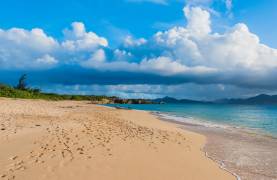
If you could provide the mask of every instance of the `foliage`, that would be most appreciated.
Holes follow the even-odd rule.
[[[28,75],[24,74],[19,78],[17,86],[13,88],[13,87],[7,85],[1,84],[0,85],[0,97],[15,98],[30,99],[34,99],[55,100],[72,100],[81,101],[85,100],[90,101],[93,103],[102,104],[114,103],[123,104],[147,104],[152,103],[152,101],[143,99],[122,99],[115,97],[100,96],[86,95],[63,95],[51,93],[42,93],[40,89],[36,89],[28,88],[27,86],[26,79],[27,81],[27,76]]]
[[[54,100],[75,100],[80,101],[84,100],[95,101],[100,101],[104,99],[110,99],[110,97],[102,96],[96,96],[76,95],[62,95],[51,93],[43,93],[38,89],[31,89],[25,88],[24,90],[11,87],[6,85],[0,84],[0,97],[16,98],[29,99],[35,99]]]
[[[26,82],[27,78],[27,74],[24,74],[19,78],[18,83],[16,87],[16,89],[23,90],[27,90],[27,83]]]

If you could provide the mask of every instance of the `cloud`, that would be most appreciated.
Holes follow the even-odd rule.
[[[232,97],[235,98],[240,97],[245,98],[250,96],[254,96],[262,93],[275,94],[277,91],[271,91],[252,89],[242,88],[230,85],[215,84],[207,85],[202,85],[191,83],[185,83],[187,84],[169,85],[138,84],[126,85],[127,84],[107,85],[78,85],[80,84],[72,85],[58,85],[48,86],[44,88],[48,92],[54,92],[62,94],[88,94],[102,95],[117,96],[125,98],[147,98],[151,99],[163,97],[168,96],[172,97],[181,98],[200,100],[212,100],[217,99],[228,98]]]
[[[213,73],[215,71],[213,68],[203,67],[201,66],[189,67],[171,59],[168,57],[159,57],[155,58],[149,59],[144,59],[140,62],[139,63],[123,61],[99,62],[94,61],[94,62],[89,60],[89,63],[85,62],[84,67],[96,69],[100,71],[104,71],[117,72],[117,71],[130,72],[140,73],[153,74],[165,76],[182,75],[197,75]]]
[[[99,49],[95,51],[87,61],[81,62],[81,65],[84,67],[94,67],[92,66],[96,63],[103,62],[106,60],[106,56],[104,51],[103,49]]]
[[[192,8],[188,6],[186,6],[183,10],[188,22],[187,26],[187,30],[191,32],[191,34],[195,34],[196,36],[200,36],[209,34],[211,31],[211,25],[210,16],[209,12],[205,11],[198,7],[194,7]]]
[[[47,54],[39,58],[37,58],[35,62],[39,64],[53,65],[59,62],[53,57]]]
[[[237,24],[226,32],[222,34],[216,33],[211,33],[209,26],[210,26],[210,21],[208,11],[202,9],[198,7],[185,7],[185,15],[188,20],[188,23],[187,27],[176,27],[164,32],[160,32],[155,35],[155,41],[157,45],[162,47],[171,58],[176,60],[183,65],[190,67],[200,66],[208,68],[213,68],[216,75],[215,81],[227,83],[247,86],[251,84],[254,85],[266,85],[256,80],[267,81],[269,86],[273,83],[276,87],[276,82],[268,81],[272,75],[276,73],[277,61],[277,50],[260,43],[259,37],[249,31],[248,27],[242,23]],[[194,19],[190,17],[194,15]]]
[[[226,0],[225,3],[227,10],[230,11],[232,10],[233,4],[232,0]]]
[[[188,79],[193,82],[202,83],[217,83],[230,84],[239,86],[260,87],[266,88],[272,86],[277,87],[276,82],[271,81],[271,77],[276,74],[277,62],[277,50],[260,43],[258,36],[250,32],[247,26],[242,23],[237,24],[222,34],[212,32],[210,16],[209,12],[201,8],[187,5],[184,9],[184,14],[188,21],[187,27],[174,27],[166,31],[157,33],[145,44],[137,45],[135,49],[129,49],[133,55],[141,48],[150,50],[144,52],[144,57],[138,62],[106,62],[93,64],[92,68],[110,71],[140,72],[153,74],[157,74],[163,76],[176,76]]]
[[[206,10],[217,17],[222,17],[220,16],[224,15],[222,16],[227,15],[228,18],[232,18],[233,16],[232,7],[233,9],[233,0],[187,0],[185,1],[187,6],[197,6],[202,8]],[[220,7],[225,6],[225,10]]]
[[[48,53],[53,52],[59,45],[55,39],[51,37],[46,35],[42,29],[36,28],[29,31],[24,29],[16,28],[6,30],[0,29],[0,69],[7,68],[25,68],[23,67],[36,68],[42,66],[42,68],[47,68],[50,64],[52,65],[53,63],[45,63],[47,58],[49,62]]]
[[[119,60],[120,62],[120,60],[127,61],[131,59],[133,55],[129,52],[125,50],[115,49],[113,53],[114,53],[114,58],[115,60]]]
[[[158,74],[167,76],[174,75],[179,75],[177,74],[183,75],[187,74],[189,75],[207,73],[211,73],[215,70],[213,69],[200,66],[189,67],[185,65],[173,60],[168,57],[162,57],[162,56],[157,58],[151,59],[144,59],[139,65],[139,69],[140,69],[145,72],[147,72],[158,73]]]
[[[84,24],[80,22],[73,22],[70,29],[64,29],[64,39],[59,41],[47,35],[40,29],[27,30],[14,28],[7,30],[0,30],[0,69],[20,70],[25,69],[40,70],[40,72],[33,72],[34,76],[44,79],[36,82],[71,85],[75,84],[88,85],[92,83],[109,85],[114,84],[169,84],[173,85],[187,83],[192,83],[202,85],[218,85],[222,91],[229,86],[235,86],[241,88],[277,89],[277,82],[274,78],[277,74],[277,50],[261,43],[258,36],[251,32],[246,24],[238,23],[223,33],[217,33],[212,30],[211,13],[207,10],[193,5],[189,5],[184,8],[184,16],[187,20],[187,26],[176,26],[164,31],[157,32],[149,39],[139,39],[129,36],[123,41],[121,46],[114,48],[109,47],[108,40],[91,31],[87,31]]]
[[[71,25],[73,29],[64,29],[64,40],[60,42],[54,38],[47,35],[42,29],[36,28],[29,30],[17,28],[13,28],[6,30],[0,29],[0,69],[45,69],[54,67],[59,64],[65,64],[73,62],[77,62],[81,64],[84,61],[90,60],[101,61],[105,59],[104,50],[100,49],[108,46],[108,41],[104,38],[99,36],[93,32],[87,32],[83,23],[79,22],[75,22]]]
[[[80,22],[75,22],[71,24],[72,28],[73,29],[65,29],[64,31],[65,39],[67,39],[63,42],[62,43],[62,47],[70,51],[92,51],[101,46],[106,47],[108,46],[108,42],[105,38],[101,37],[99,37],[96,33],[92,32],[86,32],[86,30],[84,24]]]
[[[143,38],[136,39],[133,37],[129,35],[124,39],[124,46],[127,47],[133,47],[140,46],[147,43],[147,40]]]

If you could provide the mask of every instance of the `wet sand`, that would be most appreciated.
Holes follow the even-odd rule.
[[[220,168],[218,164],[205,156],[201,149],[206,141],[205,136],[178,128],[176,124],[161,121],[149,113],[140,111],[126,110],[121,110],[93,105],[88,102],[62,101],[57,102],[37,100],[17,100],[0,98],[0,179],[37,180],[45,179],[50,180],[74,180],[78,179],[117,180],[186,180],[235,180],[234,176]]]
[[[173,122],[180,125],[180,128],[202,134],[207,137],[207,142],[203,149],[204,152],[207,152],[207,156],[223,166],[223,167],[236,174],[243,180],[277,180],[277,139],[273,137],[260,134],[246,130],[234,128],[227,128],[209,127],[187,123],[183,123],[177,121],[162,119],[169,122]]]

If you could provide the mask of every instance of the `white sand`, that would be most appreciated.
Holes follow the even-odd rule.
[[[63,101],[58,102],[37,100],[16,100],[1,98],[0,103],[0,175],[1,179],[38,180],[42,179],[53,180],[57,179],[62,180],[90,179],[101,180],[202,180],[236,180],[233,176],[219,168],[218,164],[205,157],[204,153],[200,150],[205,142],[205,136],[179,129],[177,125],[161,121],[147,112],[127,110],[119,110],[92,105],[87,102]]]

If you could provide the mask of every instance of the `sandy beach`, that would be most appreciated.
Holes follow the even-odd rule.
[[[205,136],[178,128],[177,125],[159,120],[148,112],[129,110],[120,110],[94,105],[87,102],[65,101],[17,100],[0,98],[0,179],[37,179],[60,180],[64,179],[71,180],[81,179],[114,180],[175,180],[179,179],[194,180],[208,179],[215,180],[235,180],[236,178],[229,173],[221,169],[218,164],[206,157],[201,150],[206,141]]]
[[[276,154],[277,150],[277,138],[272,136],[267,135],[260,132],[260,133],[254,131],[249,129],[244,129],[229,127],[224,127],[208,126],[197,124],[193,124],[186,122],[182,122],[171,119],[166,119],[158,114],[154,113],[156,115],[162,120],[168,122],[178,124],[180,128],[201,134],[205,136],[207,140],[202,150],[206,153],[209,158],[215,161],[220,164],[223,168],[232,173],[239,178],[243,180],[277,180],[277,158]]]
[[[239,129],[227,129],[208,127],[201,126],[197,125],[186,124],[182,123],[182,128],[202,134],[207,137],[207,142],[203,150],[208,153],[209,157],[218,162],[223,163],[225,167],[232,172],[236,173],[243,180],[277,180],[277,158],[276,154],[277,150],[277,139],[274,137],[243,130]]]

